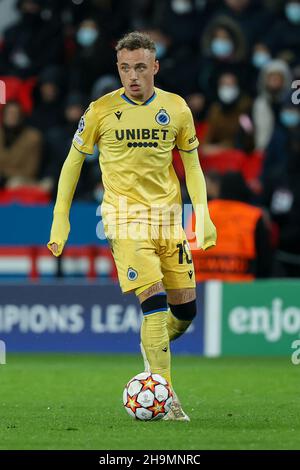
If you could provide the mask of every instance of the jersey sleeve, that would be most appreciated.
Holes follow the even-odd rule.
[[[94,149],[94,145],[98,142],[99,138],[99,134],[98,130],[99,124],[99,120],[95,108],[93,101],[80,119],[77,130],[75,134],[72,142],[75,148],[79,151],[86,154],[93,154]]]
[[[193,118],[191,111],[185,102],[182,111],[180,115],[180,121],[179,128],[176,140],[176,145],[178,149],[184,151],[188,152],[193,150],[197,148],[199,144],[196,134]]]

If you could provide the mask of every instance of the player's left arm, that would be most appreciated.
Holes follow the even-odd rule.
[[[193,207],[196,218],[196,225],[195,229],[196,233],[197,246],[205,250],[216,245],[217,235],[216,229],[210,217],[207,201],[207,195],[205,179],[199,162],[198,151],[199,150],[195,149],[188,152],[180,150],[180,155],[185,169],[186,185]]]
[[[192,202],[196,218],[196,236],[197,246],[205,250],[215,245],[217,236],[215,227],[210,218],[207,201],[206,185],[203,173],[199,161],[197,148],[199,143],[196,135],[192,113],[187,105],[184,101],[180,108],[178,132],[176,139],[176,144],[181,156],[182,161],[185,169],[186,181],[187,189]]]

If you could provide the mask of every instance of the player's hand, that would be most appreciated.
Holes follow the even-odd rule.
[[[53,243],[51,244],[50,244],[49,248],[52,252],[53,254],[57,256],[58,254],[58,245],[57,243]]]
[[[61,243],[52,242],[50,241],[47,245],[48,249],[52,252],[53,255],[57,257],[60,256],[63,250],[63,246],[65,246]]]
[[[202,247],[204,251],[216,245],[217,241],[217,231],[215,226],[211,220],[210,218],[206,221],[204,231],[204,243]]]
[[[56,243],[51,243],[51,245],[49,245],[49,248],[55,256],[58,256],[58,244]]]
[[[68,217],[65,213],[54,213],[53,223],[51,229],[50,239],[47,245],[48,249],[50,250],[53,255],[57,257],[61,255],[68,237],[70,230],[70,225]]]
[[[207,217],[204,217],[204,224],[201,220],[199,224],[196,220],[196,233],[197,247],[206,250],[216,245],[217,239],[217,233],[215,225],[214,225],[209,216],[205,216]]]

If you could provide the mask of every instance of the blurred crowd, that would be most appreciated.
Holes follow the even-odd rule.
[[[242,175],[248,190],[248,202],[263,208],[271,246],[276,256],[270,274],[278,276],[300,276],[300,131],[300,92],[295,81],[300,80],[300,0],[126,0],[0,0],[0,79],[6,83],[8,102],[1,109],[0,136],[0,190],[30,187],[54,198],[59,174],[80,118],[89,102],[120,86],[116,70],[114,46],[119,38],[128,31],[137,29],[148,32],[155,41],[161,68],[156,81],[157,86],[183,96],[191,108],[200,142],[199,157],[207,178],[209,199],[218,198],[215,182],[220,182],[224,174],[232,170]],[[96,148],[94,155],[87,158],[76,194],[76,199],[101,201],[103,192],[98,164],[98,154]],[[179,159],[175,152],[174,165],[182,182],[184,177]],[[183,184],[183,199],[188,198]]]

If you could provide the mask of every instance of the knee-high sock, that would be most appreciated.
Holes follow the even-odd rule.
[[[150,367],[152,373],[157,373],[166,379],[171,386],[171,360],[169,340],[167,325],[167,312],[159,312],[154,314],[144,316],[141,328],[141,339]]]
[[[172,313],[170,309],[169,309],[167,313],[167,329],[169,337],[169,340],[172,341],[178,338],[185,332],[192,322],[192,320],[188,320],[188,321],[177,319]]]

